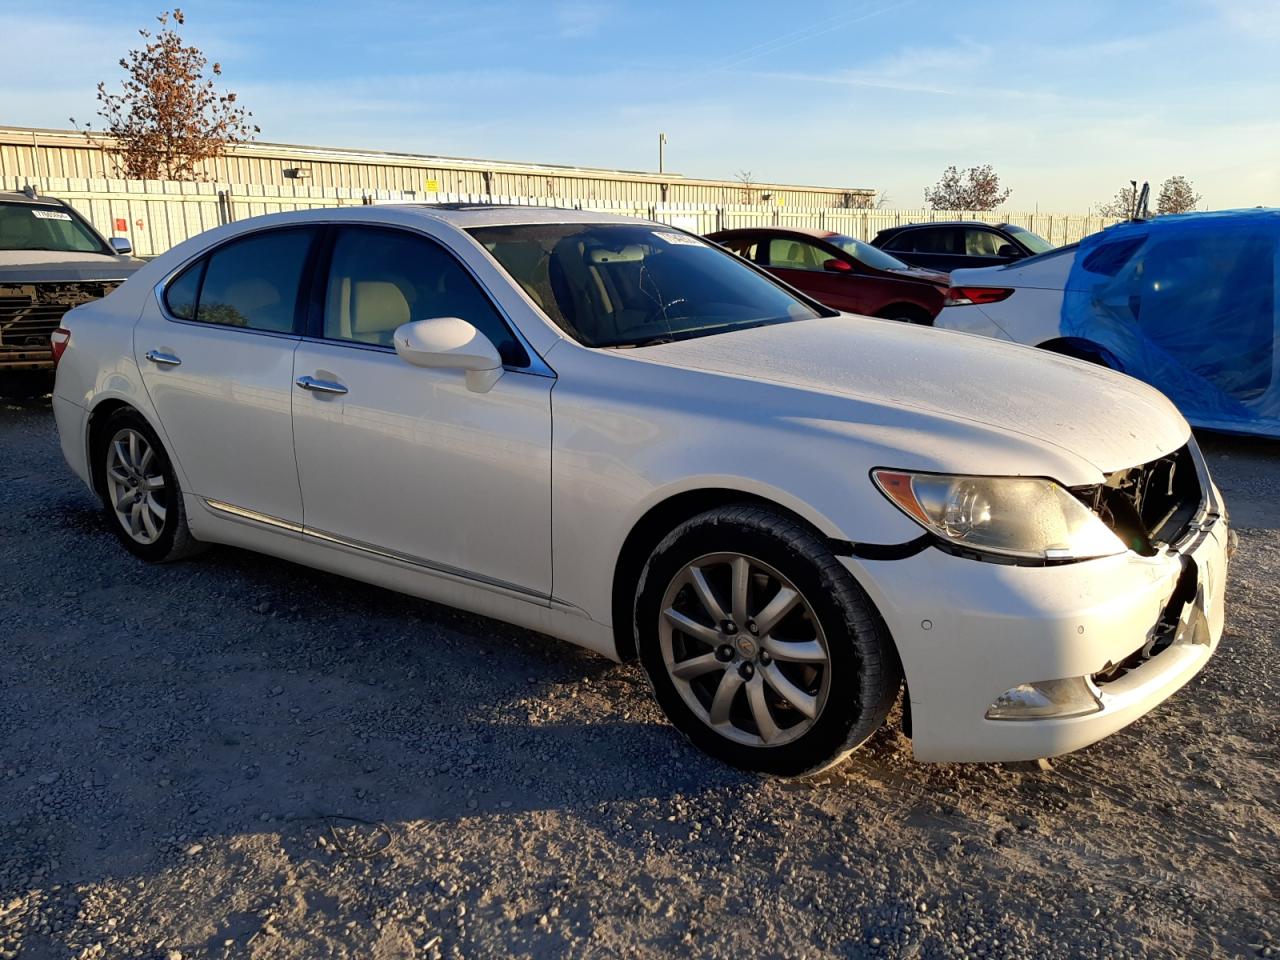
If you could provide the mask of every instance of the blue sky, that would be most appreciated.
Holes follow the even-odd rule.
[[[946,165],[993,164],[1013,193],[1011,208],[1076,211],[1108,199],[1131,178],[1159,181],[1178,172],[1191,178],[1209,208],[1280,203],[1280,0],[1181,0],[1135,3],[1076,0],[964,3],[941,0],[850,0],[804,3],[553,0],[541,3],[440,3],[399,0],[259,2],[187,2],[185,36],[223,64],[225,81],[255,113],[264,140],[639,169],[655,169],[657,133],[668,133],[667,169],[693,176],[730,177],[745,168],[759,181],[870,187],[887,191],[892,206],[915,206]],[[0,59],[0,124],[65,127],[69,116],[92,118],[97,80],[119,81],[118,61],[163,3],[0,0],[6,55]]]

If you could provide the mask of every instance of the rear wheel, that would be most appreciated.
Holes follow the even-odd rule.
[[[787,776],[815,773],[840,761],[881,726],[900,684],[900,669],[889,638],[869,600],[815,531],[762,505],[742,504],[711,510],[681,525],[656,548],[642,574],[636,607],[638,649],[658,701],[669,719],[689,740],[713,756],[744,769]]]
[[[143,418],[132,410],[119,410],[111,415],[98,433],[94,455],[100,468],[102,501],[112,527],[128,551],[151,563],[173,561],[196,552],[201,546],[190,533],[180,489],[172,466],[157,436]]]

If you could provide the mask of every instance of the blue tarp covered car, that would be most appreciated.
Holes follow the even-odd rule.
[[[1064,288],[1061,312],[1061,337],[1098,345],[1107,363],[1160,389],[1175,402],[1191,424],[1212,429],[1280,437],[1280,304],[1276,299],[1280,267],[1280,210],[1246,210],[1156,217],[1150,221],[1120,224],[1081,240]]]

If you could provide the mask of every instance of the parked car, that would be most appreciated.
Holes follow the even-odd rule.
[[[947,305],[937,320],[937,325],[1037,346],[1119,370],[1157,386],[1173,400],[1191,423],[1207,428],[1280,437],[1280,319],[1274,267],[1280,260],[1280,214],[1271,209],[1169,216],[1114,226],[1071,246],[1003,267],[955,271]]]
[[[955,221],[905,225],[881,230],[872,241],[872,245],[888,252],[900,260],[921,267],[949,272],[958,269],[997,265],[1048,252],[1054,246],[1032,231],[1007,223],[995,225],[974,221]]]
[[[665,715],[695,744],[738,767],[798,775],[838,762],[882,724],[906,676],[906,718],[918,759],[989,761],[1044,757],[1076,749],[1121,728],[1171,695],[1204,666],[1221,637],[1228,534],[1225,510],[1185,421],[1160,393],[1131,379],[1024,347],[849,315],[824,308],[723,248],[662,224],[573,210],[423,205],[310,210],[237,222],[186,241],[141,269],[113,295],[67,313],[53,405],[66,462],[97,495],[124,548],[147,561],[174,560],[209,542],[237,545],[539,630],[619,660],[639,656]],[[457,686],[439,677],[433,695],[452,696]]]
[[[829,307],[842,311],[928,325],[941,309],[949,280],[945,274],[913,267],[854,238],[827,231],[772,227],[727,230],[708,234],[708,238],[774,273],[779,278]]]
[[[128,240],[105,240],[82,216],[66,203],[31,192],[0,192],[0,395],[25,396],[47,392],[53,384],[54,356],[50,337],[67,309],[105,296],[142,265],[127,255],[132,251]]]

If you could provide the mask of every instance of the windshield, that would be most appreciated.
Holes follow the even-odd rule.
[[[82,221],[65,208],[57,205],[37,205],[25,203],[0,203],[0,250],[35,250],[102,254],[112,253]]]
[[[848,254],[861,263],[872,268],[884,270],[907,270],[912,269],[908,264],[885,252],[864,242],[844,235],[834,234],[825,238],[830,243]]]
[[[1055,249],[1054,245],[1035,233],[1022,227],[1011,225],[1005,225],[1004,229],[1010,234],[1015,235],[1020,242],[1034,254],[1042,254]]]
[[[633,347],[720,333],[753,326],[809,319],[822,314],[722,248],[685,233],[644,224],[530,224],[476,228],[469,231],[555,323],[584,345],[596,347]]]

